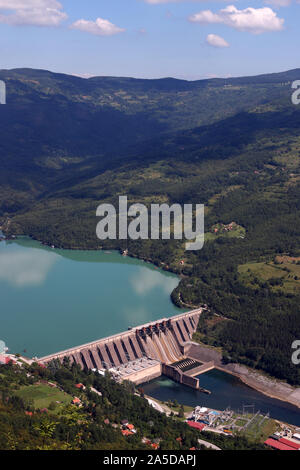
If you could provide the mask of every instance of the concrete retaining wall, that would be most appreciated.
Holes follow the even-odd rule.
[[[126,380],[128,380],[138,385],[142,383],[147,382],[156,378],[160,377],[162,373],[162,368],[160,363],[156,365],[148,368],[141,371],[138,371],[126,377]]]
[[[195,389],[199,389],[199,379],[198,379],[194,377],[189,376],[185,374],[183,374],[182,377],[182,381],[181,383]]]

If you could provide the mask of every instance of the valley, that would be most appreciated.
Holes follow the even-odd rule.
[[[27,235],[50,246],[63,249],[86,250],[128,250],[129,256],[149,261],[166,271],[172,271],[182,279],[171,295],[175,305],[195,306],[208,304],[212,312],[228,320],[206,328],[201,324],[198,329],[204,343],[222,348],[225,360],[235,361],[264,371],[295,386],[300,384],[299,368],[291,364],[291,343],[299,337],[299,293],[287,286],[298,283],[283,281],[284,291],[271,284],[273,273],[266,279],[259,274],[257,283],[249,285],[250,273],[241,275],[241,266],[269,265],[279,256],[299,257],[300,210],[299,161],[300,144],[299,139],[300,116],[298,108],[290,103],[290,84],[298,75],[298,71],[247,78],[193,82],[171,81],[132,81],[125,79],[82,79],[32,70],[0,71],[0,77],[8,79],[8,108],[0,110],[0,119],[3,125],[15,123],[18,128],[16,135],[5,131],[0,147],[1,176],[0,183],[1,199],[0,216],[2,228],[7,236]],[[165,241],[99,241],[96,237],[96,207],[106,202],[116,205],[119,195],[127,195],[129,203],[139,202],[148,206],[152,203],[179,203],[204,204],[206,208],[206,233],[210,232],[203,249],[198,252],[185,252],[184,244],[177,240]],[[212,227],[227,226],[233,222],[240,228],[235,236],[214,236],[210,231]],[[120,94],[120,89],[129,94],[142,89],[144,116],[141,120],[139,105]],[[168,99],[174,104],[178,98],[189,113],[182,113],[183,105],[177,105],[167,126],[162,113],[170,114]],[[20,127],[21,116],[33,124],[25,147],[19,144],[28,134],[26,127]],[[88,97],[87,87],[92,90],[95,101],[88,104],[78,98],[79,88]],[[118,94],[111,107],[101,99],[113,90]],[[31,118],[20,113],[27,100],[35,104],[25,112],[33,113]],[[67,107],[69,112],[63,126],[59,123]],[[160,103],[160,114],[156,111],[153,98]],[[109,131],[100,124],[104,121],[111,126]],[[119,112],[114,111],[116,102],[120,103]],[[60,144],[63,130],[64,148]]]

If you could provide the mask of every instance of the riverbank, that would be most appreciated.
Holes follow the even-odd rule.
[[[243,383],[257,391],[271,398],[277,399],[284,402],[289,403],[295,406],[300,409],[300,387],[294,388],[284,382],[277,381],[275,378],[267,377],[261,372],[257,372],[246,368],[248,372],[234,372],[227,369],[221,367],[217,367],[217,369],[235,376],[240,379]],[[238,364],[237,363],[237,367],[242,368],[246,367]]]
[[[199,376],[201,386],[212,391],[210,395],[204,394],[199,391],[178,383],[167,377],[162,376],[148,383],[140,384],[145,394],[161,402],[166,403],[175,401],[184,405],[193,407],[194,408],[198,406],[214,410],[229,410],[238,415],[259,413],[264,416],[269,416],[273,419],[281,422],[300,427],[300,412],[299,408],[292,404],[279,399],[270,397],[263,393],[254,389],[241,381],[238,377],[218,369],[214,369]]]
[[[257,371],[240,364],[235,364],[231,363],[224,365],[222,359],[222,354],[217,350],[208,346],[193,342],[191,342],[189,348],[187,348],[187,355],[201,362],[207,362],[214,361],[216,370],[217,369],[230,374],[240,379],[243,383],[257,391],[271,398],[277,399],[300,408],[300,387],[294,387],[286,383],[267,375],[261,371]]]

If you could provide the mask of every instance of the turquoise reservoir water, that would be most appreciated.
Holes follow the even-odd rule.
[[[4,340],[10,352],[21,353],[25,350],[28,356],[41,356],[117,333],[146,322],[177,314],[183,311],[173,306],[169,295],[179,282],[177,276],[164,272],[147,263],[122,256],[115,252],[105,252],[53,250],[26,238],[11,242],[0,241],[0,340]]]
[[[294,406],[279,400],[273,399],[260,393],[244,384],[237,378],[218,370],[213,370],[199,376],[201,386],[211,391],[211,395],[205,394],[183,385],[177,383],[163,376],[146,384],[141,385],[146,394],[162,401],[166,401],[170,399],[176,399],[178,402],[186,405],[195,406],[199,405],[219,410],[223,410],[230,406],[234,411],[242,410],[243,405],[255,405],[255,411],[259,410],[263,413],[270,413],[270,417],[295,425],[300,426],[300,409]]]

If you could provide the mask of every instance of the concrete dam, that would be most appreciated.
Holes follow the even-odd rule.
[[[197,328],[200,316],[204,308],[201,308],[169,318],[163,319],[133,328],[125,332],[37,359],[41,363],[46,364],[54,360],[62,361],[67,357],[71,363],[75,363],[84,368],[102,371],[109,370],[116,380],[130,380],[138,384],[159,376],[163,373],[183,383],[186,376],[187,385],[198,388],[196,381],[192,376],[193,365],[198,371],[201,364],[193,360],[186,375],[180,368],[186,358],[187,346],[191,344],[192,337]]]

